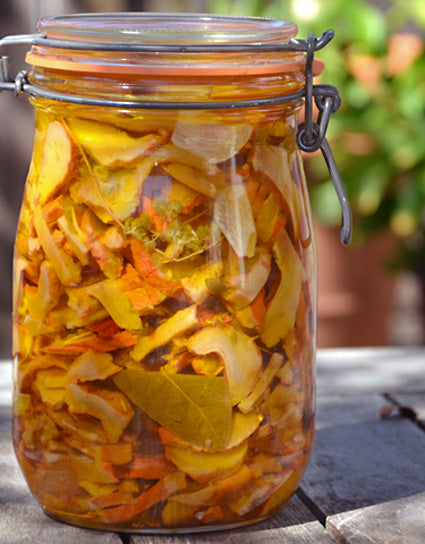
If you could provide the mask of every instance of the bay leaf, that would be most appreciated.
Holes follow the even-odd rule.
[[[228,442],[232,422],[230,392],[225,378],[205,376],[177,374],[170,374],[163,372],[154,372],[137,369],[126,369],[115,376],[114,381],[118,388],[137,406],[150,417],[172,433],[189,443],[205,449],[223,450]]]

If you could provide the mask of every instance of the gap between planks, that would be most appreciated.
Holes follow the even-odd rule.
[[[398,401],[395,394],[384,393],[383,396],[390,404],[398,408],[396,415],[403,418],[407,419],[417,426],[421,431],[425,432],[425,422],[420,419],[415,409]]]

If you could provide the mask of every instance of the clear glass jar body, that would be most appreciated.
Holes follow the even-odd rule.
[[[42,507],[55,518],[80,526],[116,531],[163,532],[211,530],[254,523],[273,514],[292,497],[306,467],[313,442],[316,262],[309,207],[300,155],[295,140],[299,103],[238,110],[208,110],[208,96],[246,95],[264,85],[264,95],[287,91],[297,78],[270,79],[241,77],[224,86],[222,78],[202,82],[186,79],[154,83],[159,93],[187,97],[204,95],[205,109],[161,111],[80,106],[35,99],[36,119],[34,151],[23,202],[16,241],[14,272],[14,353],[15,375],[13,440],[17,456],[29,486]],[[57,83],[51,73],[40,70],[32,76],[53,89]],[[80,75],[69,84],[72,88],[87,85],[95,89],[97,81]]]

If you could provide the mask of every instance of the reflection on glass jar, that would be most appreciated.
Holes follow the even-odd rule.
[[[58,519],[84,527],[146,532],[202,530],[244,525],[269,517],[291,498],[306,468],[313,441],[316,268],[310,213],[300,154],[295,140],[299,99],[286,104],[237,109],[208,109],[208,102],[289,93],[303,85],[302,69],[293,66],[282,74],[258,72],[218,76],[213,70],[172,76],[87,72],[71,51],[71,63],[62,72],[49,53],[33,53],[32,81],[40,87],[91,96],[155,96],[205,102],[205,109],[160,111],[81,105],[38,98],[32,100],[36,111],[34,151],[21,212],[15,250],[14,329],[15,380],[13,437],[17,456],[31,490],[43,508]],[[213,69],[221,56],[202,53],[202,62]],[[58,23],[45,20],[43,32]],[[231,23],[218,19],[224,33]]]

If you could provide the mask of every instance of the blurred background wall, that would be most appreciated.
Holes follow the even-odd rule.
[[[319,255],[319,347],[356,345],[417,344],[424,342],[425,229],[425,64],[423,40],[425,25],[425,2],[421,0],[352,0],[348,3],[337,0],[0,0],[0,35],[35,32],[37,19],[42,16],[68,13],[122,11],[208,12],[276,17],[293,20],[299,24],[302,38],[310,31],[317,33],[331,27],[337,30],[337,38],[320,56],[326,61],[326,82],[335,84],[342,94],[343,106],[333,121],[330,136],[350,198],[355,218],[355,237],[351,248],[340,248],[338,231],[339,211],[322,159],[315,157],[307,161],[316,226]],[[31,153],[33,124],[32,109],[26,100],[3,92],[0,100],[0,358],[10,357],[11,266],[13,242],[25,178]],[[26,48],[14,48],[10,53],[13,75],[22,68]]]

